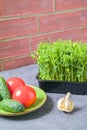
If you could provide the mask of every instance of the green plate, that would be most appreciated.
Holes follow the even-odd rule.
[[[29,85],[33,88],[34,88],[34,89],[36,92],[37,97],[36,101],[33,105],[26,109],[25,110],[24,112],[14,113],[7,112],[2,110],[0,110],[0,115],[3,116],[17,116],[27,114],[32,112],[40,108],[45,102],[47,98],[46,93],[41,89],[37,87]]]

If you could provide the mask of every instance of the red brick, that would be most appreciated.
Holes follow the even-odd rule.
[[[5,42],[0,42],[0,59],[9,58],[17,56],[26,55],[24,54],[29,54],[30,50],[29,41],[29,39],[18,39],[20,40],[16,40]]]
[[[56,10],[65,10],[74,9],[83,8],[87,8],[87,0],[56,0]]]
[[[57,41],[58,39],[69,40],[69,39],[74,41],[79,40],[80,42],[81,38],[80,33],[81,35],[80,30],[68,30],[66,31],[60,32],[49,34],[42,35],[40,36],[36,36],[32,38],[32,43],[31,47],[32,45],[32,50],[36,50],[39,43],[45,41],[54,42],[52,41]]]
[[[87,28],[82,29],[82,33],[81,31],[82,36],[82,40],[83,42],[87,42]]]
[[[53,0],[0,0],[0,17],[9,16],[16,16],[20,15],[35,14],[48,12],[52,12],[53,10]]]
[[[48,32],[57,30],[61,30],[65,29],[78,27],[87,25],[87,10],[85,10],[83,11],[70,12],[61,14],[50,15],[42,16],[40,18],[40,32]]]
[[[2,66],[0,61],[0,72],[2,69],[1,65]]]
[[[37,18],[33,17],[29,18],[27,18],[23,19],[25,18],[21,19],[10,20],[4,21],[0,21],[0,39],[9,38],[13,37],[20,36],[28,35],[37,33],[38,31]]]
[[[4,70],[7,70],[21,67],[35,63],[34,62],[34,61],[31,57],[27,56],[27,57],[16,58],[14,59],[6,60],[4,64]]]

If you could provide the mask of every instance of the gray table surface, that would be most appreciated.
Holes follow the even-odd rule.
[[[8,117],[0,116],[0,130],[40,130],[38,129],[43,130],[87,130],[87,95],[81,96],[83,95],[72,95],[72,100],[73,100],[75,104],[75,108],[73,112],[71,113],[65,113],[58,110],[56,106],[57,106],[57,103],[58,99],[66,95],[62,94],[50,93],[45,93],[47,94],[47,100],[45,104],[42,107],[35,111],[26,115],[14,117]],[[23,67],[11,70],[0,72],[0,76],[2,76],[6,79],[10,78],[8,77],[12,77],[16,76],[21,78],[28,84],[30,84],[38,87],[38,82],[35,77],[38,72],[38,68],[37,65],[31,65],[29,66]]]

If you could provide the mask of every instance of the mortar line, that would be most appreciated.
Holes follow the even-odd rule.
[[[38,17],[43,16],[51,15],[55,14],[53,15],[58,14],[60,14],[73,12],[80,11],[87,10],[87,8],[80,8],[76,9],[64,10],[60,10],[53,12],[49,12],[37,14],[31,14],[25,15],[11,16],[4,17],[0,18],[0,21],[4,21],[17,19],[28,18],[35,17],[40,16]]]

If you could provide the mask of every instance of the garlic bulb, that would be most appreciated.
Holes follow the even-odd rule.
[[[67,97],[61,98],[59,99],[57,104],[57,108],[62,111],[69,112],[71,112],[74,108],[74,102],[70,99],[71,93],[69,91],[66,96]]]

